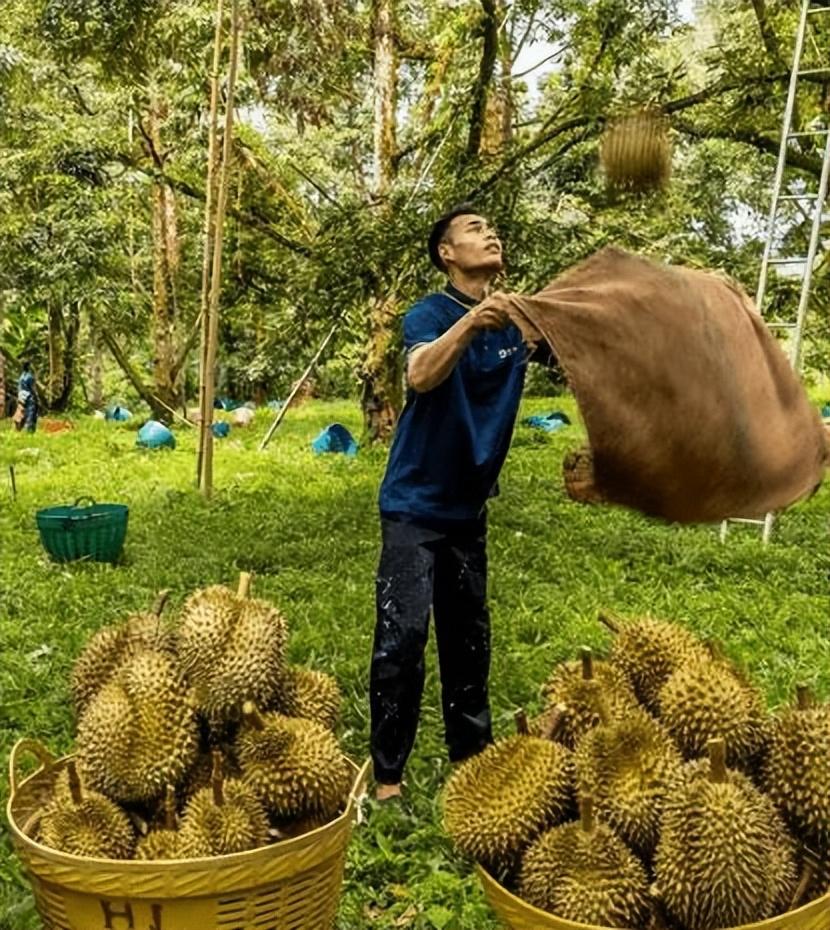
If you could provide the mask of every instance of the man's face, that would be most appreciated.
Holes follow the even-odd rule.
[[[454,218],[447,229],[443,240],[439,247],[439,253],[449,269],[453,266],[464,272],[488,272],[494,275],[502,269],[503,263],[501,243],[495,231],[483,216],[473,214],[468,214]]]

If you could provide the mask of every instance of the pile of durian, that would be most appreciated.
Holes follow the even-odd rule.
[[[769,715],[762,692],[712,643],[703,644],[680,625],[652,619],[627,620],[600,615],[615,637],[607,660],[596,660],[583,648],[581,660],[558,665],[543,689],[546,706],[530,723],[520,714],[519,733],[497,742],[459,766],[450,777],[443,796],[445,828],[461,852],[472,857],[504,885],[532,905],[564,919],[600,927],[645,930],[718,930],[751,924],[785,913],[830,892],[830,704],[817,703],[807,688],[799,686],[796,704]]]
[[[219,585],[199,590],[188,598],[174,627],[162,620],[163,598],[152,613],[135,614],[119,624],[100,629],[88,642],[74,665],[70,687],[78,719],[74,759],[60,773],[35,826],[34,839],[55,849],[85,857],[154,860],[212,857],[254,849],[323,825],[344,809],[354,775],[334,733],[342,700],[335,680],[326,674],[286,663],[287,628],[285,620],[271,604],[249,596],[250,576],[243,573],[237,593]]]

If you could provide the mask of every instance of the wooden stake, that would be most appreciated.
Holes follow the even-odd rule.
[[[217,195],[208,314],[207,342],[204,361],[205,365],[202,377],[204,384],[204,400],[203,419],[200,425],[202,444],[202,466],[200,478],[200,489],[205,497],[211,497],[213,486],[213,431],[214,373],[217,351],[219,302],[221,290],[221,276],[224,222],[227,203],[232,145],[235,88],[238,69],[240,30],[239,0],[233,0],[232,5],[231,41],[222,158],[217,187]]]
[[[333,325],[309,364],[293,388],[286,401],[259,446],[259,451],[263,451],[267,446],[286,413],[292,401],[309,377],[326,347],[335,334],[339,321],[336,321]]]
[[[239,578],[237,593],[237,598],[244,599],[249,597],[252,578],[252,574],[248,572],[241,572]]]
[[[200,429],[197,465],[197,485],[201,486],[201,480],[204,454],[205,432],[201,425],[206,420],[205,399],[205,381],[204,376],[207,360],[206,356],[209,330],[209,316],[210,270],[212,266],[212,254],[214,231],[214,194],[218,140],[218,119],[219,73],[223,40],[224,1],[217,0],[213,61],[210,79],[210,101],[208,135],[208,158],[203,232],[204,238],[200,309],[200,386],[199,391]]]
[[[514,716],[517,734],[522,735],[529,735],[530,730],[527,715],[523,707],[516,711]]]
[[[728,779],[728,774],[726,764],[726,748],[725,741],[721,738],[711,739],[707,742],[707,749],[709,754],[710,764],[710,780],[714,783],[725,783]]]

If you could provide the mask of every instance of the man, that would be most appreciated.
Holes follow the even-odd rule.
[[[518,329],[510,323],[505,295],[488,293],[492,282],[503,266],[501,242],[489,223],[469,205],[461,205],[440,218],[433,227],[428,244],[430,259],[450,279],[444,290],[421,299],[403,319],[408,397],[396,431],[379,497],[383,541],[376,586],[377,621],[371,670],[371,744],[378,801],[400,796],[404,765],[414,742],[424,681],[424,658],[430,607],[434,615],[441,679],[445,736],[451,761],[460,761],[478,752],[492,741],[488,691],[490,633],[486,594],[486,500],[497,492],[496,483],[510,443],[523,387],[528,354]]]
[[[21,374],[18,380],[17,407],[13,420],[18,431],[25,427],[28,432],[35,432],[38,415],[38,401],[35,376],[29,361],[23,361]]]

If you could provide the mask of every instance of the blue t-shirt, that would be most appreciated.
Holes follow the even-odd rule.
[[[510,443],[524,383],[528,353],[518,328],[511,324],[503,330],[486,330],[478,333],[464,351],[447,379],[431,391],[418,393],[410,389],[398,423],[378,501],[382,516],[429,525],[452,525],[478,518],[494,489]],[[463,316],[467,308],[456,301],[472,304],[467,296],[449,287],[456,300],[445,293],[432,293],[415,304],[404,317],[404,345],[407,352],[419,344],[435,341]]]

